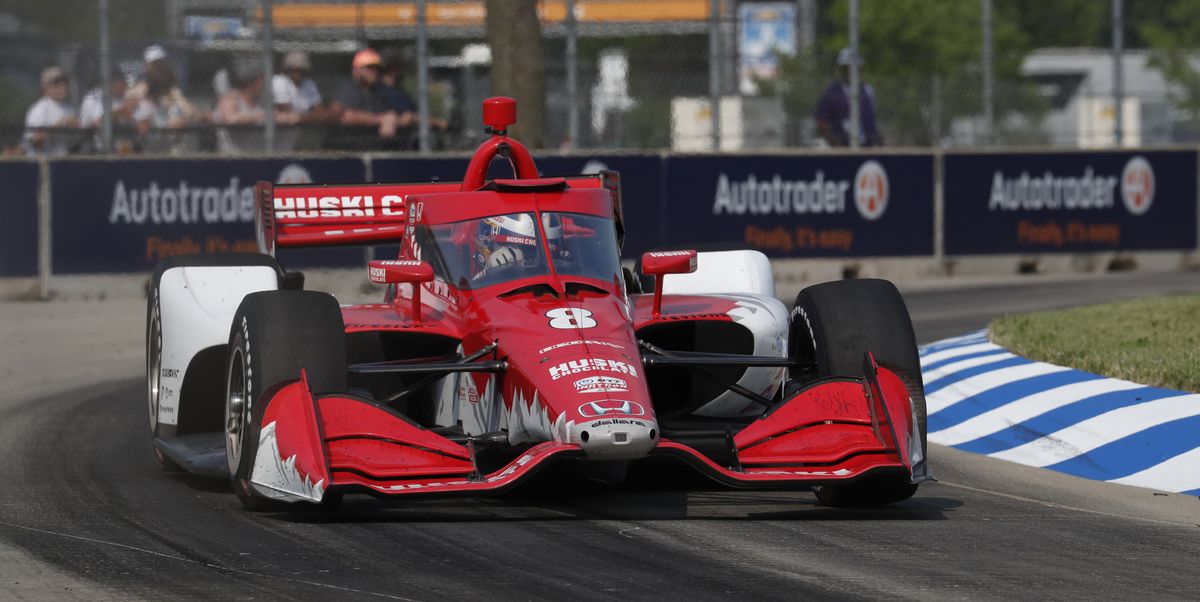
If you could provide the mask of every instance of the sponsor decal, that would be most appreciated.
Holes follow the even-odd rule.
[[[1047,169],[1042,176],[1033,176],[1023,171],[1017,178],[1006,178],[1001,170],[995,170],[991,195],[988,206],[989,211],[1050,210],[1064,209],[1075,210],[1107,209],[1113,207],[1117,178],[1109,176],[1096,176],[1092,167],[1088,166],[1081,175],[1060,176]]]
[[[890,193],[889,183],[886,171],[878,161],[868,160],[859,167],[855,177],[855,204],[863,218],[871,221],[879,219],[886,209]]]
[[[591,318],[592,312],[588,310],[579,308],[570,307],[568,308],[558,308],[547,311],[545,316],[551,319],[549,323],[550,327],[557,329],[586,329],[595,327],[597,324],[595,320]]]
[[[626,419],[607,419],[590,423],[586,426],[589,428],[594,428],[602,426],[610,426],[625,425],[646,428],[647,424],[643,421]]]
[[[1121,181],[1123,202],[1126,208],[1132,215],[1139,216],[1145,214],[1149,209],[1154,199],[1156,185],[1154,171],[1149,162],[1143,156],[1134,156],[1126,164],[1123,170]]]
[[[116,181],[108,218],[109,224],[209,224],[243,222],[253,222],[255,214],[254,185],[242,187],[238,177],[230,177],[227,187],[190,185],[184,180],[175,185],[163,185],[152,180],[147,187],[140,189],[129,189],[123,180]],[[297,164],[288,164],[281,172],[276,180],[281,184],[308,184],[313,180],[305,168]],[[277,208],[280,199],[275,199]]]
[[[311,219],[321,217],[371,217],[380,216],[399,217],[405,215],[403,197],[396,195],[385,195],[377,200],[372,195],[344,195],[340,196],[274,197],[275,218],[280,219]]]
[[[845,180],[826,180],[823,171],[818,170],[813,181],[785,180],[777,173],[769,180],[759,180],[752,174],[741,182],[731,182],[726,174],[720,173],[712,211],[714,215],[726,214],[731,215],[772,215],[838,213],[845,213],[847,192],[850,188],[850,182]]]
[[[638,376],[636,368],[632,365],[624,361],[598,358],[585,358],[561,363],[548,369],[552,380],[557,380],[565,376],[588,372],[600,372],[604,371],[630,375],[634,377]]]
[[[387,274],[386,269],[373,266],[369,266],[369,280],[374,283],[381,284],[387,284]]]
[[[423,262],[415,260],[377,260],[376,263],[385,266],[408,267],[413,267],[420,266]]]
[[[604,376],[592,376],[575,381],[574,386],[577,392],[582,393],[626,392],[628,390],[626,381],[619,378]]]
[[[602,400],[589,402],[580,405],[578,409],[579,414],[586,418],[593,418],[602,417],[610,414],[630,416],[644,416],[646,413],[644,407],[640,404],[636,402],[625,400]]]
[[[663,251],[661,252],[653,252],[646,254],[652,257],[658,258],[663,257],[679,257],[691,255],[692,251]]]
[[[536,353],[543,354],[554,350],[577,345],[602,346],[610,348],[624,350],[623,346],[605,341],[593,340],[574,340],[552,345],[541,349]]]

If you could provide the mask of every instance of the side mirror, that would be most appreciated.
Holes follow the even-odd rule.
[[[663,284],[666,274],[676,274],[691,273],[696,271],[698,253],[694,250],[681,250],[677,251],[646,252],[642,257],[641,270],[643,275],[655,275],[655,285],[652,317],[656,319],[661,316],[661,303],[663,291]]]
[[[377,284],[412,284],[412,318],[414,322],[421,323],[421,284],[434,280],[433,269],[429,263],[415,260],[371,260],[368,265],[368,276],[370,281]]]

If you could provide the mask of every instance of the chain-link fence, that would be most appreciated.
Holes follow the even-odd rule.
[[[542,39],[516,42],[539,45],[544,63],[544,112],[539,146],[552,149],[644,148],[690,150],[871,145],[924,147],[1049,146],[1094,148],[1195,142],[1200,139],[1200,2],[1186,0],[543,0],[536,3]],[[493,92],[486,0],[66,0],[52,3],[0,0],[0,148],[9,153],[241,153],[340,150],[450,150],[471,148],[482,136],[478,103]],[[429,125],[423,146],[421,122]]]

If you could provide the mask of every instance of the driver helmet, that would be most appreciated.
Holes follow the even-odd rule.
[[[477,266],[480,271],[506,264],[534,259],[540,255],[538,234],[533,217],[530,213],[489,217],[480,221],[478,239]],[[552,219],[548,216],[543,216],[543,226],[552,249],[558,248],[557,242],[561,235],[561,229],[556,218]]]

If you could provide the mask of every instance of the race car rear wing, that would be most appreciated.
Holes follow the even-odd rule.
[[[408,196],[461,191],[462,184],[457,182],[382,184],[318,185],[314,184],[280,185],[259,181],[255,188],[256,210],[256,236],[260,252],[273,256],[277,248],[295,248],[399,243],[403,239],[407,218],[406,204]],[[565,178],[571,188],[606,188],[611,190],[619,242],[623,242],[624,228],[620,197],[619,174],[614,171],[605,171],[595,175],[573,176]]]

